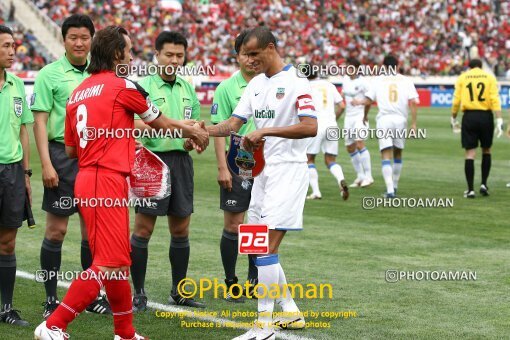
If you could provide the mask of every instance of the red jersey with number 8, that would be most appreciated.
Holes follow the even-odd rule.
[[[134,114],[138,114],[145,123],[150,123],[159,117],[160,113],[156,106],[151,103],[147,93],[137,84],[127,79],[116,76],[112,70],[95,74],[84,80],[74,91],[69,98],[66,109],[65,132],[64,143],[68,146],[76,147],[77,151],[79,168],[98,167],[129,175],[134,164],[135,142],[132,131],[134,127]]]

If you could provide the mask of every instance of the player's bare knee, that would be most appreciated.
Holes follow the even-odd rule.
[[[189,235],[189,225],[185,225],[187,226],[173,227],[170,228],[170,233],[172,237],[179,238],[188,237]]]
[[[15,250],[15,237],[13,238],[2,238],[0,241],[0,255],[10,255],[14,254]]]
[[[491,152],[491,148],[482,148],[482,153],[485,154],[490,154]]]
[[[238,213],[229,212],[225,212],[225,221],[224,226],[225,230],[231,233],[238,233],[238,229],[239,225],[244,223],[244,212]]]
[[[182,217],[172,216],[168,216],[168,220],[170,233],[172,237],[178,237],[176,238],[187,237],[189,234],[190,216]]]
[[[136,218],[135,221],[135,227],[133,233],[135,235],[138,237],[144,238],[146,239],[150,239],[154,229],[154,224],[149,221],[145,219]]]
[[[269,247],[269,254],[277,254],[278,252],[279,245],[275,244],[271,244],[270,242]]]
[[[67,231],[67,225],[62,225],[54,224],[52,225],[48,225],[46,228],[45,234],[45,238],[53,242],[63,242],[65,238]]]
[[[325,165],[328,167],[334,163],[336,163],[336,156],[332,155],[330,155],[326,154],[324,159],[325,161]]]

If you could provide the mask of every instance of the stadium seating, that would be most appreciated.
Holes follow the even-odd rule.
[[[182,31],[190,39],[189,60],[199,64],[214,64],[220,72],[229,72],[234,63],[232,52],[232,39],[243,27],[266,24],[277,34],[283,54],[288,60],[343,63],[348,56],[356,56],[367,64],[379,63],[385,53],[395,53],[401,60],[404,73],[414,75],[454,75],[460,73],[469,53],[472,57],[480,55],[503,77],[510,68],[510,2],[494,0],[471,0],[435,2],[414,0],[342,1],[325,0],[323,9],[317,0],[298,1],[286,0],[279,1],[261,0],[254,2],[231,0],[223,1],[183,0],[182,13],[163,8],[158,0],[145,1],[133,0],[105,0],[101,1],[85,0],[66,1],[62,0],[31,0],[59,25],[71,13],[85,13],[90,15],[99,28],[112,24],[121,24],[131,32],[136,58],[135,63],[151,62],[153,55],[153,40],[160,31],[169,29]],[[250,10],[240,10],[248,6]]]
[[[45,58],[44,53],[38,43],[36,38],[32,32],[26,30],[9,15],[5,18],[4,14],[0,8],[0,24],[7,25],[13,30],[16,47],[16,58],[14,63],[10,70],[15,71],[35,70],[39,70],[47,64],[47,58]]]

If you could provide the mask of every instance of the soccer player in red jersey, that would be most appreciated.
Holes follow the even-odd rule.
[[[77,157],[79,168],[75,186],[75,197],[79,199],[78,208],[85,221],[93,258],[92,266],[75,279],[62,302],[53,314],[35,330],[35,339],[65,339],[69,337],[65,331],[69,323],[95,298],[101,287],[105,288],[114,318],[115,340],[130,339],[146,339],[136,333],[133,324],[131,290],[128,280],[130,261],[129,222],[129,207],[105,207],[85,203],[93,199],[128,200],[127,178],[134,163],[135,139],[127,133],[121,138],[113,137],[121,134],[99,134],[99,130],[114,131],[120,129],[134,129],[134,113],[138,114],[144,122],[155,129],[182,130],[183,136],[191,139],[196,146],[205,149],[208,143],[208,134],[201,124],[190,121],[177,121],[166,117],[148,100],[146,92],[136,84],[127,79],[117,76],[115,72],[119,65],[128,65],[132,59],[130,52],[132,46],[126,30],[117,26],[110,26],[96,33],[91,48],[91,60],[88,71],[91,75],[77,87],[68,100],[65,131],[66,154],[70,157]]]

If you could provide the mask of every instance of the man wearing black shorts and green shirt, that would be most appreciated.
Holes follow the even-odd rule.
[[[69,205],[70,201],[74,196],[74,184],[78,169],[76,159],[69,159],[65,153],[64,138],[64,124],[66,112],[66,103],[73,90],[89,75],[85,70],[88,65],[87,57],[90,51],[91,41],[95,31],[92,21],[88,16],[76,14],[66,19],[62,26],[62,32],[66,53],[63,57],[41,69],[36,78],[31,103],[31,108],[35,116],[34,134],[41,161],[44,190],[42,209],[47,212],[45,235],[42,243],[40,255],[41,269],[48,272],[60,270],[62,245],[67,230],[69,217],[78,211],[75,207]],[[43,316],[46,320],[57,307],[59,302],[57,295],[57,278],[45,281],[46,299]],[[80,222],[82,239],[81,248],[81,263],[84,270],[90,267],[93,259],[89,247],[84,223],[80,215]],[[100,298],[87,307],[87,311],[102,314],[111,314],[109,305],[104,296]]]
[[[244,222],[245,213],[248,209],[251,197],[251,188],[254,180],[244,181],[240,176],[230,174],[226,160],[226,152],[229,147],[229,137],[215,137],[214,141],[218,170],[218,182],[220,186],[220,207],[224,212],[224,227],[220,243],[220,251],[225,274],[225,282],[228,288],[239,281],[235,273],[238,251],[238,226]],[[215,91],[213,103],[211,110],[211,123],[217,124],[230,118],[242,95],[248,83],[256,74],[253,68],[248,65],[248,58],[243,52],[242,42],[248,31],[244,31],[235,39],[235,46],[236,58],[241,69],[219,84]],[[257,282],[257,269],[250,255],[249,261],[248,280],[254,286]],[[249,119],[239,131],[240,136],[255,130],[253,119]],[[233,302],[244,302],[244,298],[233,298],[228,292],[225,300]],[[234,292],[234,296],[238,296],[240,292]]]
[[[13,296],[16,273],[16,264],[15,245],[18,228],[23,225],[26,190],[31,196],[30,179],[31,171],[29,167],[29,137],[26,125],[33,122],[33,116],[27,105],[23,80],[5,71],[12,66],[14,60],[15,46],[12,31],[7,27],[0,24],[0,293],[1,297],[0,322],[22,326],[29,326],[28,321],[22,320],[17,310],[12,309]]]
[[[177,292],[177,284],[186,277],[190,253],[190,247],[188,238],[190,218],[193,211],[193,193],[194,189],[193,176],[193,161],[184,147],[184,139],[160,138],[143,138],[142,142],[146,148],[154,152],[169,166],[171,178],[171,195],[165,199],[153,201],[151,207],[136,207],[135,228],[131,238],[131,257],[132,261],[131,272],[135,292],[133,300],[133,311],[142,311],[146,309],[147,299],[144,286],[148,255],[148,243],[152,234],[158,216],[167,216],[171,237],[169,254],[172,276],[172,288],[170,294],[169,302],[180,305],[203,308],[205,304],[180,296]],[[200,119],[200,104],[192,85],[179,76],[162,71],[162,74],[146,76],[139,83],[149,94],[150,100],[163,112],[171,118],[179,120],[192,119]],[[181,33],[164,31],[156,38],[156,50],[155,54],[159,65],[172,67],[174,69],[184,66],[186,58],[187,40]],[[150,130],[150,127],[135,117],[135,127],[142,130]]]

